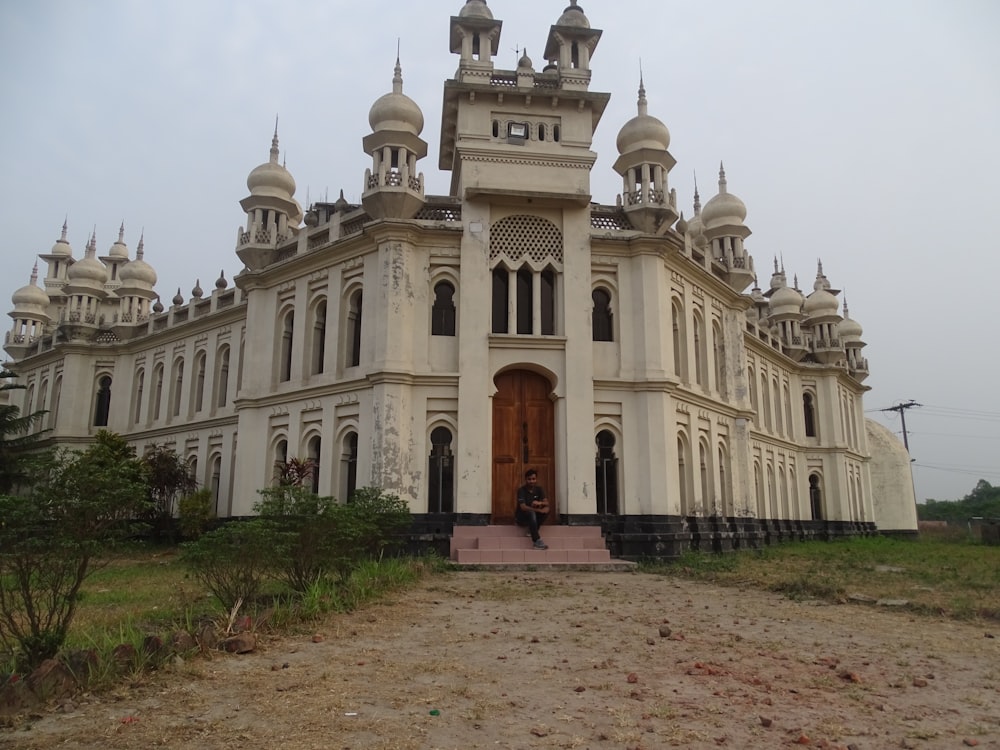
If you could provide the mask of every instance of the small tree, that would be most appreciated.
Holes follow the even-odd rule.
[[[175,514],[177,498],[193,492],[197,487],[197,482],[192,475],[190,465],[174,450],[164,445],[152,445],[146,448],[141,460],[146,467],[149,477],[149,490],[153,511],[156,517],[163,519],[172,518]]]
[[[10,404],[0,405],[0,492],[5,494],[29,483],[49,456],[43,449],[46,438],[47,430],[31,432],[31,428],[39,422],[46,412],[36,411],[27,415],[21,415],[18,407]],[[10,382],[17,374],[3,369],[0,373],[0,382],[0,391],[24,389],[23,385]]]
[[[145,512],[148,494],[145,469],[129,446],[118,436],[103,430],[96,435],[95,444],[83,452],[58,454],[25,497],[0,496],[0,623],[0,643],[17,652],[22,668],[30,668],[55,655],[64,641],[76,610],[80,589],[98,555],[106,555],[115,543],[133,532],[132,520]]]

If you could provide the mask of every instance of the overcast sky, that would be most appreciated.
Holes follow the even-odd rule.
[[[613,204],[621,182],[612,169],[617,131],[634,114],[641,58],[651,113],[668,124],[676,165],[669,178],[689,216],[696,173],[703,203],[715,194],[719,161],[724,160],[730,190],[745,201],[752,235],[747,242],[765,290],[777,255],[806,292],[811,290],[818,260],[863,330],[871,372],[866,404],[869,414],[900,434],[899,414],[875,411],[912,399],[924,406],[905,412],[918,499],[958,499],[983,478],[1000,485],[1000,349],[994,288],[1000,275],[1000,244],[992,232],[1000,201],[1000,4],[993,0],[755,0],[631,0],[580,0],[594,28],[605,30],[592,62],[594,90],[613,94],[593,146],[600,156],[592,176],[594,200]],[[234,251],[248,171],[266,159],[277,114],[281,148],[303,204],[339,194],[359,202],[368,157],[362,151],[369,106],[389,89],[399,39],[405,90],[423,109],[430,152],[421,164],[430,194],[447,194],[450,176],[436,170],[443,81],[454,74],[458,58],[448,52],[449,21],[463,1],[219,1],[34,0],[0,3],[0,129],[5,160],[0,172],[0,226],[4,226],[0,299],[27,283],[36,254],[48,252],[67,216],[74,257],[80,258],[95,225],[99,254],[106,254],[124,220],[131,257],[144,229],[146,259],[157,270],[164,305],[180,290],[187,299],[197,279],[209,291],[222,268],[230,281],[242,269]],[[489,0],[494,16],[503,21],[498,67],[512,69],[523,47],[540,70],[546,36],[567,0]]]

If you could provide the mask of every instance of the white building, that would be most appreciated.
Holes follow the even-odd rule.
[[[224,277],[163,309],[140,241],[133,258],[122,236],[99,258],[93,238],[79,259],[63,236],[42,259],[45,275],[16,292],[5,348],[25,390],[13,393],[23,410],[48,409],[47,426],[58,445],[84,445],[105,426],[137,445],[167,444],[190,459],[199,480],[214,490],[219,516],[250,515],[259,489],[273,481],[275,463],[292,456],[316,461],[315,490],[342,498],[364,484],[387,488],[408,500],[416,530],[446,538],[454,523],[510,523],[515,490],[526,467],[537,468],[563,523],[600,523],[615,555],[674,554],[693,541],[718,547],[782,538],[865,533],[880,525],[880,507],[894,532],[916,530],[909,476],[879,484],[886,494],[874,499],[862,398],[868,369],[860,326],[848,316],[820,265],[810,291],[801,292],[776,263],[766,291],[757,287],[744,205],[732,192],[720,167],[718,193],[684,220],[668,178],[674,163],[667,126],[649,113],[641,81],[636,116],[619,129],[616,169],[623,191],[610,205],[592,202],[592,141],[611,94],[590,91],[591,67],[601,36],[574,1],[551,28],[540,68],[525,56],[514,71],[494,67],[501,27],[484,0],[469,0],[449,23],[458,72],[446,82],[438,167],[452,173],[450,196],[425,196],[420,163],[428,152],[420,106],[404,94],[398,60],[390,91],[373,103],[362,147],[371,157],[361,205],[317,202],[304,212],[295,199],[295,180],[279,159],[277,131],[267,161],[250,172],[235,252],[245,266],[232,287]]]

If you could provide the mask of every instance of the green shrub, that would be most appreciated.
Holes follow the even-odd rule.
[[[188,540],[196,540],[204,533],[209,523],[214,516],[212,509],[212,491],[206,488],[196,491],[181,498],[178,504],[179,525],[183,537]]]
[[[263,520],[254,519],[247,521],[234,521],[205,534],[196,541],[183,545],[183,561],[191,568],[193,575],[217,597],[225,611],[232,613],[237,610],[245,603],[249,604],[255,601],[271,568],[274,545],[274,533]]]

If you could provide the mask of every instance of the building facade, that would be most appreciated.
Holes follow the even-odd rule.
[[[811,290],[800,291],[777,263],[762,291],[747,243],[746,209],[720,169],[717,194],[684,218],[668,179],[674,165],[668,128],[650,113],[641,81],[636,116],[620,127],[615,165],[623,190],[611,205],[593,202],[589,178],[597,157],[590,145],[611,95],[590,91],[591,67],[601,36],[574,1],[550,29],[540,71],[526,55],[512,71],[494,66],[502,26],[484,0],[469,0],[450,21],[450,45],[459,69],[445,84],[438,168],[452,173],[449,196],[426,196],[420,162],[428,153],[421,108],[405,94],[398,59],[390,91],[373,103],[362,145],[371,158],[360,206],[343,200],[299,207],[294,178],[279,159],[277,130],[266,162],[250,171],[235,251],[246,268],[236,277],[162,306],[141,239],[132,257],[123,234],[102,257],[92,239],[79,259],[63,234],[15,296],[5,348],[25,390],[13,393],[23,410],[47,409],[46,426],[57,445],[83,445],[102,427],[122,434],[138,448],[165,443],[189,459],[199,481],[212,489],[219,517],[250,515],[259,489],[273,482],[276,464],[293,457],[315,461],[314,490],[344,499],[360,486],[381,486],[405,499],[424,538],[446,538],[455,523],[509,523],[523,470],[536,467],[563,523],[601,523],[613,551],[624,556],[672,554],[690,545],[720,548],[790,537],[867,533],[879,525],[876,507],[892,508],[893,525],[906,524],[905,495],[874,500],[863,401],[868,370],[861,327],[847,315],[820,264]]]

